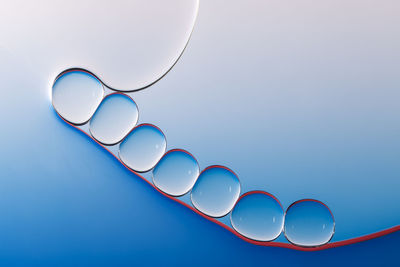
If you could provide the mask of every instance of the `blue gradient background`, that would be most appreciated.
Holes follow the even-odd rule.
[[[143,91],[131,94],[139,106],[140,122],[151,122],[163,129],[168,139],[168,149],[180,147],[194,154],[202,168],[212,164],[222,164],[232,168],[240,176],[243,192],[256,189],[265,190],[275,195],[286,209],[292,202],[305,197],[320,199],[332,209],[337,223],[333,241],[364,235],[399,224],[400,122],[398,99],[400,95],[399,66],[398,2],[386,1],[384,6],[372,1],[330,1],[317,5],[311,1],[302,1],[302,5],[281,5],[271,0],[269,7],[257,1],[248,1],[245,9],[239,0],[228,7],[221,1],[203,2],[192,39],[182,59],[162,81]],[[88,138],[59,119],[52,108],[49,95],[51,81],[31,61],[8,48],[0,47],[0,75],[2,96],[0,100],[1,142],[0,219],[0,265],[46,265],[53,266],[84,265],[183,264],[231,264],[252,263],[278,265],[282,264],[310,266],[347,264],[362,265],[397,265],[399,233],[358,244],[319,252],[307,253],[278,248],[258,247],[247,243],[161,195],[121,166],[113,157]],[[258,20],[268,17],[270,28]]]

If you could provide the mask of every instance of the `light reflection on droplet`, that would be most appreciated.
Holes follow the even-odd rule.
[[[86,123],[93,115],[103,98],[104,92],[103,86],[99,80],[89,73],[82,70],[71,70],[61,74],[56,80],[52,88],[52,105],[60,116],[69,122],[77,125]]]
[[[284,222],[284,211],[278,200],[270,194],[262,191],[252,191],[254,192],[249,192],[240,197],[231,213],[231,222],[234,229],[242,235],[251,239],[259,241],[271,241],[277,238],[282,231]]]
[[[115,144],[122,140],[136,124],[138,119],[138,109],[136,103],[128,96],[121,94],[111,94],[104,99],[90,121],[90,132],[95,139],[104,144],[109,145]]]
[[[286,238],[292,243],[299,246],[312,247],[323,245],[330,241],[334,233],[335,224],[333,215],[327,206],[319,201],[310,199],[306,199],[295,202],[286,210],[284,231]]]
[[[147,124],[142,124],[133,129],[131,133],[120,143],[119,153],[120,159],[131,169],[138,172],[145,172],[151,170],[157,163],[165,152],[167,144],[165,136],[160,129],[153,125]]]
[[[178,149],[173,149],[175,150],[168,151],[161,159],[153,170],[153,183],[162,191],[168,194],[175,196],[180,196],[186,194],[193,186],[199,174],[199,166],[195,158],[191,154],[186,151]]]
[[[238,177],[228,168],[221,166],[210,166],[201,173],[194,186],[191,193],[191,199],[194,206],[203,213],[212,217],[221,217],[226,215],[233,207],[240,194],[240,183]]]

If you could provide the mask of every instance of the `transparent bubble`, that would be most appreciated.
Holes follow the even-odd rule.
[[[199,174],[199,166],[197,161],[191,154],[186,151],[178,149],[173,149],[175,150],[168,151],[161,159],[153,170],[153,182],[157,188],[166,193],[173,196],[180,196],[186,194],[193,186]]]
[[[131,169],[138,172],[146,172],[152,169],[162,157],[165,152],[167,144],[165,136],[160,129],[153,125],[147,124],[142,124],[133,129],[129,135],[120,143],[119,153],[120,159]]]
[[[133,128],[136,124],[138,120],[138,109],[136,104],[129,96],[117,93],[119,94],[111,94],[104,99],[90,121],[90,132],[95,139],[104,144],[109,145],[115,144],[122,140]]]
[[[231,216],[231,222],[234,229],[242,235],[251,239],[259,241],[271,241],[277,238],[282,231],[284,222],[284,211],[278,200],[270,194],[262,191],[252,191],[254,192],[249,192],[241,196],[232,211]]]
[[[222,166],[210,166],[201,172],[191,192],[191,200],[196,209],[212,217],[221,217],[226,215],[232,209],[240,194],[240,181],[234,172],[227,168]]]
[[[335,224],[333,215],[327,206],[319,201],[310,199],[306,199],[295,202],[286,210],[284,231],[286,238],[292,243],[299,246],[312,247],[323,245],[330,241],[334,233]]]
[[[55,82],[52,89],[52,102],[55,109],[60,116],[69,122],[77,125],[86,123],[93,115],[103,98],[104,94],[103,86],[97,78],[87,72],[80,70],[71,70],[60,75]]]

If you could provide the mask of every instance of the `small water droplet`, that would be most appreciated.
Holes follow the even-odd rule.
[[[106,97],[102,102],[90,121],[90,132],[95,139],[104,144],[109,145],[115,144],[122,140],[136,124],[138,119],[138,109],[136,104],[129,96],[118,93],[114,93]]]
[[[164,192],[173,196],[180,196],[186,194],[193,186],[198,176],[200,171],[199,166],[195,158],[189,153],[183,150],[175,149],[167,152],[161,159],[153,170],[153,182],[157,188]]]
[[[259,241],[271,241],[277,238],[282,232],[284,221],[284,211],[281,205],[277,199],[268,193],[261,191],[252,191],[254,192],[249,192],[240,197],[232,211],[231,216],[231,224],[236,231],[242,235],[251,239]]]
[[[202,172],[198,178],[191,192],[191,200],[196,209],[212,217],[221,217],[226,215],[233,207],[240,194],[240,183],[238,178],[234,172],[227,168],[222,166],[211,166],[202,171]],[[232,190],[228,190],[230,186]]]
[[[119,155],[121,160],[130,168],[135,171],[140,172],[146,172],[152,169],[157,163],[165,152],[167,144],[166,143],[166,139],[164,135],[160,129],[153,125],[147,124],[142,124],[133,129],[129,135],[121,142],[119,150]],[[157,143],[157,150],[155,148]]]
[[[312,247],[323,245],[330,241],[334,233],[335,223],[332,213],[326,205],[319,201],[310,199],[298,201],[289,206],[286,212],[284,230],[286,238],[292,243],[299,246]]]
[[[54,83],[52,90],[52,105],[60,116],[69,122],[77,125],[86,123],[93,115],[103,98],[104,90],[100,81],[92,75],[84,71],[78,70],[74,70],[70,71],[67,71],[59,76]]]

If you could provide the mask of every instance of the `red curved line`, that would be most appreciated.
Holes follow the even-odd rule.
[[[168,151],[164,154],[162,158],[168,154],[172,152],[181,152],[186,154],[193,158],[196,162],[198,165],[198,162],[196,158],[189,152],[183,149],[177,148],[173,148],[175,149],[172,149]]]
[[[130,130],[127,134],[121,141],[121,143],[122,143],[124,139],[132,133],[132,132],[140,127],[144,126],[151,127],[156,129],[163,135],[165,140],[166,140],[165,134],[163,132],[160,128],[152,124],[148,123],[144,123],[137,125]],[[58,114],[58,112],[56,113],[66,122],[75,128],[79,129],[91,138],[93,139],[92,137],[85,132],[78,128],[74,125],[70,123],[61,117],[62,116]],[[101,144],[102,143],[96,142],[103,146],[106,150],[112,154],[108,149]],[[119,92],[115,93],[112,94],[120,94],[125,95],[122,93]],[[114,158],[115,156],[119,161],[119,157],[118,159],[114,154]],[[130,169],[129,166],[128,168]],[[122,161],[121,162],[122,164]],[[136,172],[135,173],[136,175]]]
[[[265,191],[259,190],[252,190],[254,191],[250,191],[245,193],[240,196],[236,203],[240,201],[243,197],[254,194],[263,194],[268,196],[272,198],[281,206],[282,210],[283,211],[284,211],[283,207],[278,199],[272,194]]]
[[[138,109],[138,106],[136,102],[134,101],[132,97],[128,95],[121,92],[113,92],[105,96],[103,100],[111,96],[116,95],[122,95],[120,96],[128,97],[136,106]]]
[[[400,230],[400,225],[395,226],[387,229],[370,234],[359,237],[349,239],[330,243],[317,247],[303,247],[292,245],[294,244],[279,242],[270,242],[256,241],[243,236],[236,232],[235,230],[221,222],[213,218],[202,213],[193,207],[184,202],[165,193],[160,190],[154,185],[138,173],[131,169],[126,165],[115,155],[105,146],[93,138],[87,133],[73,124],[67,121],[63,118],[57,113],[60,118],[68,124],[76,129],[77,129],[89,137],[107,151],[132,173],[139,177],[160,193],[166,197],[181,204],[197,214],[210,221],[215,223],[225,229],[229,231],[236,236],[241,239],[249,243],[256,245],[268,247],[278,247],[285,248],[302,251],[318,251],[357,243],[365,241],[392,233]],[[218,165],[208,166],[206,169],[213,167],[221,167],[231,172],[236,175],[233,171],[226,167]],[[140,124],[143,125],[148,125],[155,126],[150,124]]]
[[[307,198],[309,199],[304,199],[298,200],[293,203],[286,209],[286,214],[287,212],[290,208],[296,204],[303,202],[311,201],[314,202],[321,204],[327,208],[327,209],[330,213],[334,221],[334,216],[332,212],[328,206],[324,203],[318,200],[314,199],[311,199]]]
[[[219,168],[224,169],[230,172],[235,175],[238,179],[238,177],[234,171],[225,166],[221,165],[211,165],[207,167],[200,173],[200,174],[208,170],[209,169],[215,168]]]

